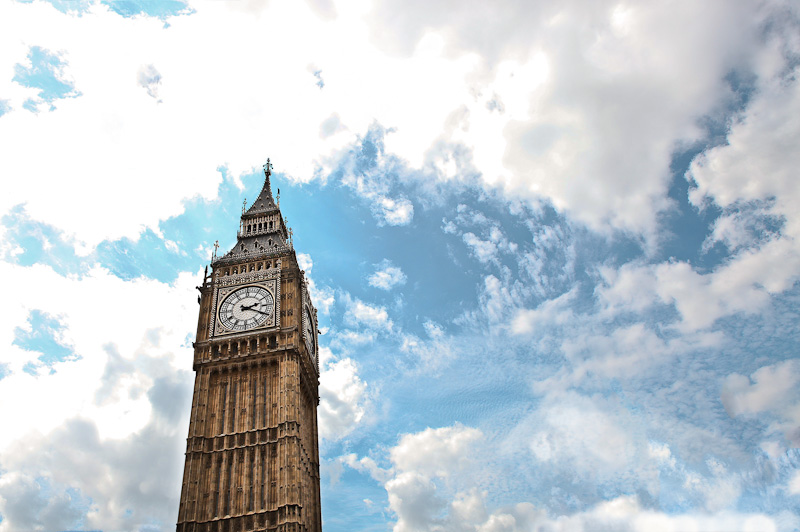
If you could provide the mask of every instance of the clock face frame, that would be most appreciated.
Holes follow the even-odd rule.
[[[218,288],[216,296],[216,306],[214,318],[214,336],[249,332],[255,330],[272,328],[278,325],[277,284],[275,280],[264,282]]]
[[[304,307],[303,322],[303,331],[306,344],[312,359],[316,361],[317,355],[317,338],[315,321],[310,306],[306,305]]]

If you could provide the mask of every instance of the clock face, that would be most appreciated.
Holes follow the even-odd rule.
[[[304,336],[310,353],[312,358],[316,359],[316,337],[314,333],[314,322],[309,307],[305,307],[304,332]]]
[[[262,286],[247,286],[238,289],[227,296],[220,305],[218,313],[220,322],[231,331],[245,331],[263,325],[270,317],[274,311],[274,300],[272,294]]]

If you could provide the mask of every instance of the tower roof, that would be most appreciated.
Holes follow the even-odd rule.
[[[271,190],[271,185],[270,180],[272,165],[269,158],[264,166],[265,180],[262,190],[259,195],[248,210],[243,215],[244,218],[250,215],[262,214],[274,211],[279,210],[273,197]]]
[[[259,195],[248,210],[243,210],[237,236],[237,242],[229,252],[212,260],[212,265],[232,263],[242,260],[248,260],[260,256],[279,254],[293,251],[289,232],[282,217],[279,207],[272,196],[270,179],[272,166],[269,159],[264,166],[265,182]]]

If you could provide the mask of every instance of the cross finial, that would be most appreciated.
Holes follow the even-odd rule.
[[[214,251],[212,257],[212,262],[216,257],[217,251],[219,247],[219,243],[218,240],[214,242],[213,248],[214,246]]]
[[[265,173],[267,176],[271,175],[272,165],[270,161],[270,158],[268,158],[266,163],[263,166]]]

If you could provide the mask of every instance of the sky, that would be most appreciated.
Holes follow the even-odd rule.
[[[4,280],[0,319],[0,531],[154,531],[175,529],[193,384],[192,349],[198,312],[196,291],[217,239],[224,252],[234,244],[242,205],[260,192],[266,157],[275,164],[272,180],[319,313],[321,360],[319,415],[322,513],[325,531],[800,531],[800,5],[790,1],[626,2],[596,0],[460,2],[404,0],[1,0],[0,10],[0,274]]]

